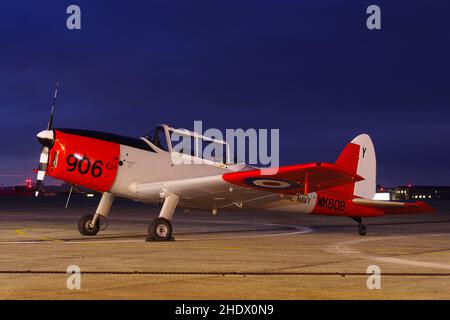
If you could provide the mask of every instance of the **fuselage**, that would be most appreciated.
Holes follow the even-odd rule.
[[[145,138],[134,138],[94,131],[74,129],[53,129],[54,141],[50,149],[47,175],[71,184],[85,187],[100,192],[108,192],[117,196],[143,202],[152,203],[161,201],[160,193],[165,183],[172,181],[199,177],[218,176],[231,172],[245,170],[245,164],[228,165],[216,162],[186,163],[174,162],[174,157],[186,157],[186,155],[176,154],[162,149]],[[294,196],[283,196],[267,192],[267,203],[259,201],[256,207],[250,201],[243,207],[247,210],[263,210],[281,212],[350,216],[356,210],[360,216],[376,216],[383,215],[382,211],[375,208],[359,207],[352,202],[352,198],[343,198],[336,194],[324,192],[317,192]],[[189,201],[181,201],[180,206],[209,210],[212,206],[210,201],[193,203]],[[143,194],[135,187],[143,183],[155,185],[154,189]],[[232,184],[222,179],[223,187],[232,188]],[[235,210],[243,208],[231,205],[226,207],[226,210]]]

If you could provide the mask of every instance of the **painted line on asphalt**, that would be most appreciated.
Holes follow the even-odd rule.
[[[203,220],[197,220],[193,222],[220,224],[235,224],[248,226],[249,225],[257,226],[274,227],[273,231],[276,231],[276,227],[279,227],[292,229],[295,231],[287,232],[266,233],[254,235],[244,235],[234,236],[232,235],[223,237],[217,236],[211,237],[177,238],[177,241],[197,241],[202,240],[207,241],[211,240],[238,239],[250,238],[267,237],[275,237],[297,235],[314,232],[313,228],[306,227],[272,223],[261,223],[245,221],[225,221]],[[52,244],[56,243],[69,244],[97,244],[120,243],[140,243],[144,242],[143,239],[127,240],[122,239],[114,240],[71,240],[69,241],[62,239],[51,238],[46,236],[34,236],[28,233],[23,229],[16,229],[15,231],[18,236],[19,234],[16,230],[20,230],[20,235],[24,235],[33,237],[37,240],[11,241],[0,241],[0,244]],[[232,233],[240,233],[248,231],[254,232],[258,232],[258,230],[237,230]],[[220,234],[221,230],[216,232]],[[272,231],[266,229],[265,231]]]
[[[327,248],[326,251],[329,252],[347,255],[352,255],[376,261],[395,264],[406,265],[418,267],[437,269],[446,270],[450,270],[450,265],[448,264],[414,260],[402,258],[391,256],[382,256],[366,253],[355,249],[351,246],[355,245],[368,242],[398,239],[408,239],[416,237],[421,237],[422,241],[424,236],[450,236],[450,234],[428,235],[429,234],[424,235],[405,236],[381,237],[367,238],[363,239],[342,241],[334,245]],[[417,253],[411,253],[411,255],[415,255],[426,254],[419,252]],[[449,249],[442,251],[448,251]]]

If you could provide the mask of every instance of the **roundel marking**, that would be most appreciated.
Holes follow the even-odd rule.
[[[244,178],[244,183],[250,186],[261,188],[274,189],[295,189],[300,187],[299,184],[289,181],[277,179],[263,178],[246,178],[245,180]]]

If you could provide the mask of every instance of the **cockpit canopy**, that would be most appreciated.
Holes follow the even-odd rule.
[[[211,137],[204,136],[198,133],[184,129],[176,129],[166,125],[161,125],[144,136],[144,138],[162,150],[169,152],[175,152],[187,157],[198,158],[216,163],[231,164],[230,153],[230,148],[227,142],[219,139],[215,139]]]
[[[166,134],[164,126],[159,126],[145,135],[144,137],[157,147],[165,151],[169,151]]]

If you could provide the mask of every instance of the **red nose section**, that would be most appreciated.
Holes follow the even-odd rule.
[[[55,129],[55,142],[50,151],[49,165],[47,171],[48,175],[71,184],[82,186],[86,187],[90,189],[102,192],[108,191],[114,183],[117,173],[120,154],[120,145],[115,143],[93,138],[70,134]]]

